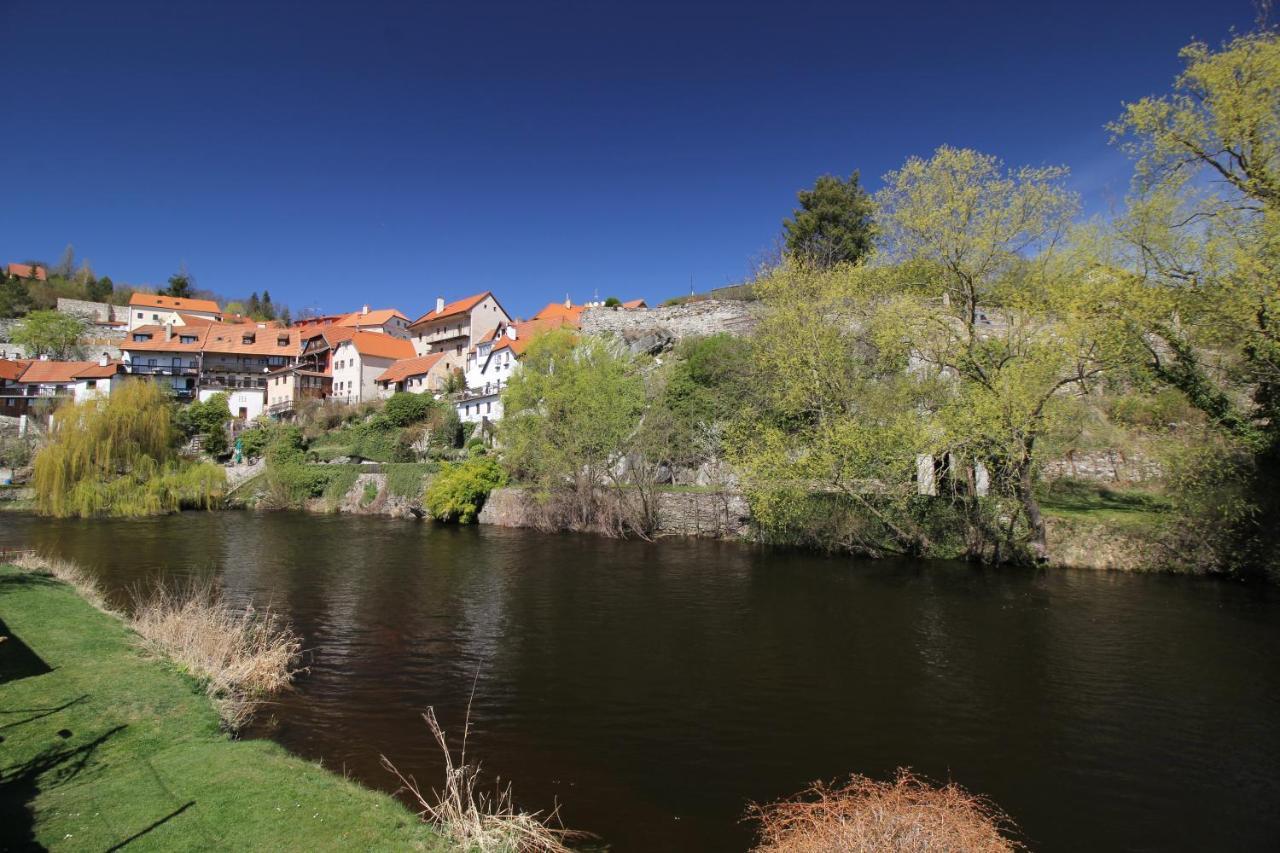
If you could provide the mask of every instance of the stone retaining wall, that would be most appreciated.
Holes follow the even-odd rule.
[[[745,499],[734,493],[702,491],[666,491],[658,493],[659,535],[688,535],[721,538],[737,538],[749,534],[749,513]],[[507,487],[492,491],[478,518],[478,523],[510,527],[536,527],[533,499],[523,488]]]
[[[757,303],[731,300],[704,300],[681,305],[648,309],[628,310],[600,307],[587,308],[582,315],[582,332],[590,334],[615,334],[630,340],[642,337],[655,330],[665,330],[675,341],[688,337],[713,335],[722,332],[742,336],[751,335],[758,321]]]

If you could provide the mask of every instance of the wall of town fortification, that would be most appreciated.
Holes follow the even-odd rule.
[[[753,332],[758,320],[758,303],[733,300],[718,300],[710,299],[680,305],[647,309],[628,310],[600,307],[586,308],[582,315],[582,332],[589,334],[616,334],[629,341],[642,338],[658,330],[665,331],[675,340],[724,332],[745,337]]]

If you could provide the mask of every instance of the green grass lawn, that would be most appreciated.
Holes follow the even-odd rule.
[[[1044,514],[1071,520],[1099,522],[1118,527],[1147,528],[1156,525],[1169,510],[1169,502],[1162,496],[1136,489],[1121,490],[1098,484],[1067,480],[1059,480],[1046,487],[1041,495],[1041,506]]]
[[[64,583],[0,565],[0,633],[8,636],[0,651],[0,849],[128,850],[444,850],[446,845],[395,799],[349,782],[266,741],[233,741],[220,732],[215,708],[187,677],[137,651],[132,632],[118,619],[95,610]]]

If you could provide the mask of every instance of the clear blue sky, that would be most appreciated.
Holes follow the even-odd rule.
[[[1065,163],[1091,211],[1104,211],[1124,194],[1129,165],[1109,144],[1103,124],[1118,114],[1122,101],[1165,90],[1178,68],[1176,51],[1194,36],[1216,43],[1254,18],[1247,0],[971,3],[523,2],[82,0],[0,0],[3,69],[0,73],[0,260],[56,259],[69,241],[99,272],[128,283],[160,283],[184,261],[202,286],[234,297],[265,289],[293,306],[331,310],[396,305],[412,315],[447,297],[492,288],[513,313],[528,315],[549,300],[611,295],[655,299],[738,280],[775,238],[797,192],[821,174],[860,171],[870,187],[907,157],[947,143],[996,153],[1011,163]]]

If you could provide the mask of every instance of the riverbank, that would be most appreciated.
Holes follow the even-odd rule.
[[[1164,544],[1161,531],[1167,523],[1165,504],[1150,492],[1139,489],[1110,488],[1099,484],[1077,483],[1070,488],[1056,488],[1043,501],[1049,541],[1048,565],[1055,568],[1104,571],[1199,573],[1196,567],[1182,562]],[[406,519],[422,519],[426,514],[420,494],[435,472],[428,465],[367,463],[362,465],[307,465],[329,477],[324,496],[305,500],[293,508],[320,514],[378,515]],[[742,541],[755,539],[749,504],[739,493],[706,487],[660,487],[653,492],[657,505],[657,537],[691,536]],[[517,485],[492,490],[476,520],[481,525],[572,532],[603,532],[595,527],[566,528],[549,523],[545,509],[526,488]],[[236,498],[236,506],[262,506],[249,485]]]
[[[233,741],[220,731],[217,711],[195,683],[160,661],[147,659],[135,644],[136,636],[116,617],[97,611],[61,581],[0,565],[0,633],[6,636],[0,656],[0,719],[6,765],[0,783],[0,847],[109,850],[128,842],[130,849],[447,849],[438,837],[397,800],[338,777],[266,740]]]

